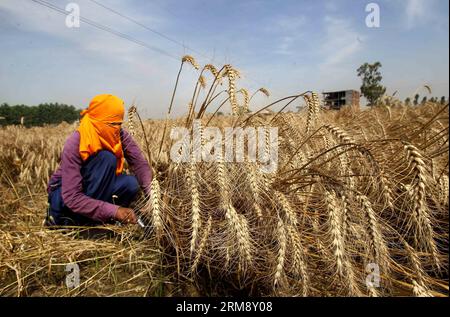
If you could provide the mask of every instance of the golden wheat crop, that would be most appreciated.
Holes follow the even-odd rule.
[[[236,294],[274,296],[448,296],[448,144],[449,106],[434,103],[413,107],[397,102],[386,102],[364,111],[348,107],[336,112],[321,109],[318,94],[308,92],[282,99],[288,105],[303,98],[307,106],[304,112],[250,113],[252,97],[246,89],[236,90],[239,74],[230,64],[218,69],[210,64],[202,68],[188,55],[182,62],[191,64],[195,69],[202,69],[184,118],[170,119],[173,95],[166,120],[144,120],[140,126],[135,107],[131,109],[126,127],[136,139],[152,166],[154,175],[150,197],[142,197],[133,208],[151,225],[150,229],[104,226],[114,237],[90,240],[78,237],[86,228],[67,231],[48,230],[42,226],[46,203],[45,187],[49,177],[56,168],[65,139],[76,126],[67,124],[27,129],[17,126],[0,128],[1,189],[0,230],[0,295],[76,295],[81,294],[106,295],[225,295]],[[278,168],[275,173],[261,173],[257,164],[246,157],[242,163],[226,162],[219,157],[215,162],[174,163],[169,156],[172,141],[169,136],[169,128],[177,126],[192,128],[193,119],[201,120],[203,127],[277,127],[279,140]],[[84,264],[86,269],[82,285],[76,290],[67,290],[63,284],[63,274],[55,268],[73,262]],[[373,263],[380,271],[380,285],[365,283]],[[228,78],[227,96],[220,102],[221,78]],[[228,102],[231,116],[212,116]],[[207,92],[203,102],[198,96],[201,88]],[[243,103],[239,104],[237,93],[243,94]],[[212,76],[209,86],[203,76]],[[263,87],[260,92],[268,96],[269,92]]]

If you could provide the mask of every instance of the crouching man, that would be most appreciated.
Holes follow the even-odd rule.
[[[82,117],[78,129],[66,140],[61,157],[60,166],[50,179],[48,186],[48,197],[49,207],[46,222],[46,226],[87,226],[118,221],[122,223],[137,223],[137,218],[132,209],[128,208],[141,187],[148,195],[152,177],[151,170],[139,147],[129,134],[121,128],[124,116],[124,102],[116,96],[105,94],[94,97],[87,109],[81,112]],[[135,176],[123,174],[123,169],[125,159]]]

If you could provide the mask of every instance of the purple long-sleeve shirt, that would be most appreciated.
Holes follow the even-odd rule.
[[[81,169],[83,162],[79,153],[80,134],[76,130],[66,141],[62,154],[60,166],[52,176],[47,189],[49,193],[53,186],[59,186],[61,183],[61,193],[64,204],[72,211],[97,221],[106,222],[115,217],[116,212],[119,206],[106,202],[94,199],[88,196],[83,193]],[[132,172],[134,173],[140,186],[148,194],[150,190],[150,185],[152,178],[151,170],[139,147],[127,131],[122,130],[121,136],[124,155]]]

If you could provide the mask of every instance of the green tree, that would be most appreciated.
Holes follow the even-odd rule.
[[[373,64],[366,63],[360,66],[357,70],[358,76],[362,78],[361,94],[369,101],[370,106],[374,105],[379,98],[387,92],[385,87],[381,85],[382,76],[379,70],[382,66],[380,62],[376,62]]]
[[[446,97],[444,96],[442,96],[440,100],[440,104],[443,105],[446,103]]]
[[[405,100],[405,104],[409,106],[411,103],[411,98],[407,97]]]
[[[424,97],[423,98],[421,102],[422,106],[423,105],[427,102],[427,97],[426,96]]]
[[[7,103],[4,103],[0,105],[0,117],[3,119],[0,119],[0,125],[7,125],[9,121],[10,116],[11,108]]]
[[[14,125],[21,124],[21,118],[24,118],[24,124],[27,126],[41,126],[45,124],[57,124],[65,121],[69,123],[76,121],[79,117],[79,111],[74,106],[70,106],[63,104],[54,103],[46,104],[40,104],[36,106],[19,105],[11,106],[5,103],[0,105],[0,117],[5,118],[0,120],[0,125]]]

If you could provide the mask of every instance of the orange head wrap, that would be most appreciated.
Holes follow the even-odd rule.
[[[113,153],[117,159],[117,163],[116,174],[120,174],[123,170],[124,158],[120,136],[120,130],[124,115],[124,101],[114,95],[104,94],[93,98],[88,108],[81,112],[82,118],[78,130],[80,134],[80,142],[79,151],[83,161],[87,160],[87,158],[101,150],[107,150]]]

